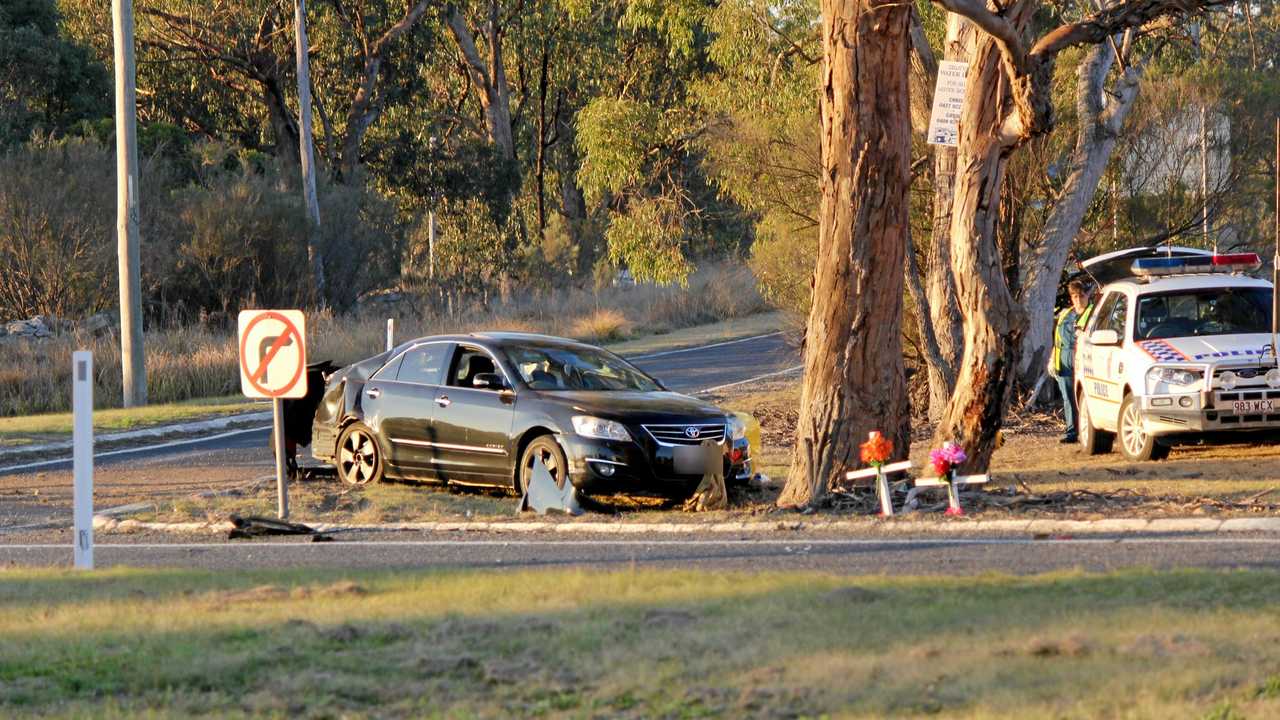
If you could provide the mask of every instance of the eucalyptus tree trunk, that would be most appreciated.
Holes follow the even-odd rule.
[[[995,437],[1002,423],[1016,369],[1014,365],[1025,319],[1009,288],[995,232],[999,218],[1000,194],[1008,158],[1019,139],[1001,130],[1012,106],[1007,83],[1003,82],[1000,50],[992,37],[984,36],[978,41],[968,73],[968,84],[960,121],[950,232],[950,249],[957,301],[962,314],[964,351],[958,368],[956,385],[934,434],[935,447],[945,441],[960,441],[969,455],[969,467],[986,468],[995,447]],[[1033,14],[1034,2],[1020,0],[1007,9],[1004,18],[1020,33]]]
[[[1107,91],[1105,81],[1116,59],[1116,50],[1109,43],[1091,47],[1077,71],[1076,102],[1079,126],[1064,185],[1046,220],[1041,242],[1029,252],[1022,266],[1023,301],[1028,315],[1028,325],[1021,354],[1020,375],[1025,386],[1031,386],[1044,371],[1053,340],[1053,312],[1059,282],[1073,244],[1114,150],[1120,130],[1138,95],[1144,64],[1130,64],[1122,73],[1114,89]],[[1127,34],[1117,47],[1128,46],[1132,34]],[[1104,91],[1108,101],[1103,105]]]
[[[907,451],[907,402],[900,333],[903,297],[903,262],[909,235],[908,218],[911,143],[908,67],[910,5],[882,0],[822,0],[824,62],[820,84],[822,170],[819,249],[805,343],[805,371],[795,454],[779,506],[807,506],[824,495],[833,477],[859,465],[859,445],[870,430],[880,430],[893,439],[899,457]]]
[[[927,363],[929,390],[928,418],[935,423],[941,419],[954,388],[956,371],[963,349],[963,332],[951,264],[951,222],[956,163],[956,148],[937,144],[934,148],[933,185],[933,214],[927,254],[926,291],[931,322],[939,356]],[[943,51],[944,60],[970,62],[978,36],[976,29],[960,15],[948,12]]]

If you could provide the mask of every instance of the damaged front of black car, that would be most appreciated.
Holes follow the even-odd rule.
[[[691,495],[707,470],[706,444],[721,452],[724,476],[730,483],[751,478],[751,461],[745,424],[739,417],[705,401],[668,390],[661,383],[619,357],[600,348],[560,338],[513,333],[478,333],[420,338],[330,374],[313,420],[312,455],[335,466],[342,480],[360,484],[388,477],[501,487],[523,493],[538,468],[546,468],[561,488],[567,480],[584,492],[643,494],[679,498]]]

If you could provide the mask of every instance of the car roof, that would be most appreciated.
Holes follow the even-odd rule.
[[[1103,290],[1126,288],[1137,294],[1146,294],[1184,290],[1192,290],[1228,287],[1248,287],[1271,288],[1271,282],[1241,274],[1212,273],[1159,276],[1148,279],[1130,278],[1115,281],[1106,285]]]
[[[542,334],[507,331],[482,331],[473,333],[429,336],[420,337],[397,344],[389,357],[392,357],[415,345],[434,342],[472,343],[489,347],[525,344],[548,345],[570,348],[584,348],[599,349],[594,346],[567,338]]]

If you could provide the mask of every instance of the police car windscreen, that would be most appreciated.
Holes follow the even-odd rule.
[[[1148,295],[1139,297],[1135,333],[1136,340],[1253,333],[1270,333],[1271,327],[1272,292],[1269,288],[1244,287],[1189,290]]]

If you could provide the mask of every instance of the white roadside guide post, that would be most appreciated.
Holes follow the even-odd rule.
[[[92,426],[93,404],[92,382],[93,378],[91,351],[75,351],[73,355],[73,486],[74,564],[77,569],[93,569],[93,430]]]
[[[388,318],[386,328],[386,351],[389,352],[394,348],[394,332],[395,320],[392,318]]]
[[[307,385],[304,314],[297,310],[244,310],[238,316],[241,382],[243,395],[253,398],[264,398],[273,400],[273,439],[278,495],[278,515],[281,520],[289,517],[286,470],[286,444],[283,421],[282,403],[284,399],[302,398],[306,395]]]
[[[891,495],[889,490],[887,478],[888,474],[906,471],[912,469],[912,464],[909,460],[875,467],[871,467],[846,473],[846,479],[853,480],[875,477],[876,481],[876,490],[881,510],[879,514],[886,517],[890,517],[894,515]]]

